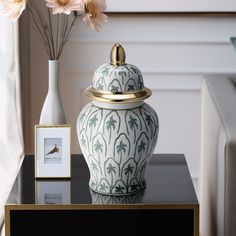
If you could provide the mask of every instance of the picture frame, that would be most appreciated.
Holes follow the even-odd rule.
[[[35,125],[35,178],[70,178],[71,176],[71,125]]]
[[[56,180],[50,181],[52,180],[36,180],[35,183],[35,204],[48,204],[52,205],[69,204],[71,203],[71,182],[67,180],[60,181]]]

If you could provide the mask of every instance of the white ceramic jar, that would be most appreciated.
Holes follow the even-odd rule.
[[[85,94],[93,100],[86,106],[85,106],[79,115],[77,123],[77,130],[78,138],[81,149],[90,171],[90,177],[89,186],[93,191],[104,194],[115,195],[119,195],[132,194],[145,189],[146,185],[145,180],[145,173],[146,167],[151,158],[158,138],[159,124],[158,117],[154,109],[143,101],[151,95],[151,90],[144,86],[142,74],[136,66],[125,63],[125,53],[123,47],[116,43],[111,50],[111,62],[102,65],[95,71],[93,79],[93,86],[87,89]]]

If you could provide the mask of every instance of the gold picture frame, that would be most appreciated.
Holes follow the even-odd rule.
[[[35,125],[35,178],[70,178],[71,176],[71,125]]]

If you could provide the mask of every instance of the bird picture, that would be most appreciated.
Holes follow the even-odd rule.
[[[54,148],[50,150],[46,155],[50,155],[55,153],[59,153],[59,147],[58,149],[57,144],[54,145],[56,146],[52,147]]]

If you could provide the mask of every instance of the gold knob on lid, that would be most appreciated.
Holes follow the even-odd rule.
[[[120,44],[116,44],[112,47],[110,56],[111,64],[115,66],[119,66],[125,64],[125,56],[126,58],[124,49]]]

